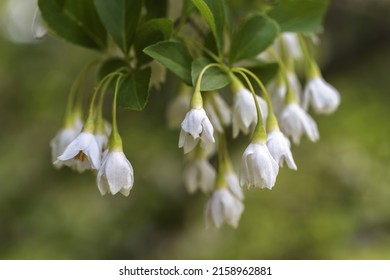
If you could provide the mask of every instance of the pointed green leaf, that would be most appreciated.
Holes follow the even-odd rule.
[[[279,70],[279,68],[278,63],[268,63],[258,62],[257,64],[247,67],[247,69],[254,73],[262,82],[263,84],[267,84],[270,81],[275,77]]]
[[[208,69],[205,73],[202,78],[201,85],[201,91],[210,91],[219,89],[224,87],[228,85],[231,81],[228,75],[220,69],[212,67]],[[202,69],[206,66],[212,62],[206,58],[199,58],[194,60],[192,64],[192,72],[191,70],[193,86],[195,85]]]
[[[108,0],[94,0],[97,12],[105,27],[113,39],[122,50],[126,53],[128,52],[133,41],[139,20],[141,13],[143,1],[141,0]]]
[[[254,57],[259,54],[266,49],[271,45],[278,35],[279,31],[277,23],[273,20],[265,16],[259,15],[254,15],[246,20],[233,35],[232,44],[230,54],[230,59],[231,63],[245,59],[249,59]]]
[[[145,48],[144,51],[146,54],[158,61],[167,68],[189,85],[192,85],[191,74],[191,67],[192,59],[184,43],[180,41],[163,41]]]
[[[104,50],[106,47],[107,34],[97,14],[92,0],[39,0],[38,4],[44,19],[49,26],[56,34],[72,43],[88,48]]]
[[[281,32],[300,32],[307,33],[316,32],[322,23],[323,17],[327,9],[329,0],[279,0],[273,9],[272,8],[268,15],[277,21],[281,28]]]
[[[141,26],[137,33],[135,41],[135,48],[138,64],[142,65],[151,61],[151,58],[143,53],[143,49],[160,41],[164,41],[170,38],[173,30],[173,24],[171,20],[163,18],[159,19],[153,19],[148,21]]]
[[[149,83],[151,75],[151,71],[150,68],[145,68],[147,69],[140,70],[126,77],[121,84],[119,89],[117,102],[120,106],[125,108],[139,111],[144,109],[148,101],[149,97]]]
[[[225,6],[224,0],[192,0],[194,4],[202,15],[210,27],[216,41],[217,46],[219,51],[222,52],[223,46],[223,34],[225,22],[225,9],[224,4]]]

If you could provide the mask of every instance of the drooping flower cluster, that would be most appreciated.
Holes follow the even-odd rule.
[[[231,79],[232,103],[230,107],[218,92],[200,92],[198,86],[191,98],[187,87],[185,93],[179,94],[168,110],[169,120],[182,118],[179,147],[184,149],[184,154],[188,154],[182,179],[190,193],[200,190],[211,195],[205,209],[206,221],[208,225],[212,222],[219,228],[224,222],[233,227],[237,227],[241,215],[244,209],[242,187],[256,187],[270,190],[275,186],[280,167],[286,166],[293,170],[298,170],[291,151],[290,139],[297,145],[305,134],[309,140],[314,142],[319,139],[319,131],[316,123],[308,112],[310,105],[316,113],[330,114],[336,110],[340,102],[339,93],[330,85],[324,81],[317,66],[297,34],[289,33],[283,35],[267,53],[267,59],[273,59],[280,65],[279,72],[266,89],[259,78],[245,68],[231,68],[229,75]],[[251,142],[242,155],[239,178],[233,170],[226,145],[226,129],[231,125],[234,139],[241,132],[245,135],[252,135]],[[294,68],[294,60],[306,60],[306,84],[303,89]],[[261,90],[262,98],[256,94],[249,78],[254,79]],[[218,160],[216,168],[210,163],[209,158],[216,151]],[[246,86],[237,78],[241,76],[248,86]],[[197,86],[201,82],[201,76],[197,80]],[[187,113],[182,112],[186,109]]]
[[[65,122],[64,128],[60,130],[51,142],[53,165],[57,168],[67,166],[81,173],[90,170],[97,172],[97,183],[99,191],[103,195],[110,193],[114,195],[119,192],[126,196],[128,196],[133,186],[134,180],[134,175],[132,166],[123,152],[122,145],[122,141],[117,130],[116,121],[116,90],[113,106],[113,127],[107,122],[103,120],[101,112],[101,105],[96,106],[99,112],[95,113],[94,100],[99,88],[98,86],[93,97],[89,114],[84,124],[79,117],[79,105],[77,110],[73,109],[73,96],[76,92],[71,92]],[[111,80],[109,79],[106,83],[102,94],[103,96]]]

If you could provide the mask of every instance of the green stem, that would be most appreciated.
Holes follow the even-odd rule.
[[[313,56],[309,50],[307,43],[304,38],[302,34],[299,37],[299,42],[305,58],[306,64],[306,76],[307,80],[310,80],[316,77],[322,76],[320,70],[313,57]]]
[[[82,105],[81,105],[79,100],[81,99],[82,101],[82,95],[79,95],[75,106],[74,102],[76,94],[80,88],[81,81],[83,80],[88,73],[91,68],[96,64],[96,61],[92,61],[94,62],[90,63],[83,68],[78,75],[72,85],[70,91],[68,95],[65,114],[64,121],[64,126],[67,127],[73,127],[74,125],[75,118],[74,114],[75,112],[77,117],[80,117],[81,113],[81,109]]]
[[[282,78],[286,87],[285,102],[286,104],[297,103],[297,98],[295,94],[293,92],[290,85],[288,78],[288,68],[285,64],[282,59],[277,52],[273,49],[272,48],[272,52],[274,56],[278,62],[279,66],[280,66],[280,70],[282,74]]]
[[[109,141],[109,148],[110,150],[121,151],[123,150],[122,140],[120,135],[118,131],[117,122],[117,97],[119,90],[120,84],[122,81],[122,75],[117,78],[116,82],[114,95],[112,107],[112,130]]]
[[[210,63],[203,68],[200,73],[196,83],[194,93],[191,100],[191,108],[196,109],[201,109],[203,106],[203,101],[201,93],[201,83],[203,76],[207,70],[213,67],[215,67],[219,68],[224,71],[226,71],[226,69],[223,65],[216,63]]]
[[[93,133],[94,131],[94,125],[95,111],[94,113],[95,107],[95,100],[99,91],[103,85],[107,82],[108,79],[117,75],[122,75],[121,73],[115,72],[107,75],[101,80],[95,89],[92,96],[90,103],[88,116],[84,127],[84,131],[90,132]]]
[[[255,142],[260,142],[265,143],[266,139],[266,131],[262,116],[261,110],[257,99],[255,91],[249,79],[245,73],[239,70],[232,69],[234,73],[236,73],[240,74],[245,80],[252,94],[255,104],[257,115],[257,123],[253,134],[253,138],[252,141]]]

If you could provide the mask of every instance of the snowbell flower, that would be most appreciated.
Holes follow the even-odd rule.
[[[321,76],[318,75],[309,80],[309,81],[306,85],[303,94],[303,107],[306,111],[310,104],[316,113],[321,114],[331,114],[336,110],[340,103],[340,96],[338,91],[332,86],[324,80]]]
[[[270,83],[267,88],[268,92],[272,93],[271,94],[271,100],[273,109],[276,115],[279,115],[283,109],[285,105],[285,97],[287,88],[283,82],[284,81],[279,80],[275,80]]]
[[[229,189],[225,188],[220,188],[213,192],[212,196],[208,201],[205,208],[206,224],[209,225],[212,221],[217,228],[221,227],[224,222],[235,228],[237,227],[241,216],[244,209],[244,205]]]
[[[184,154],[192,151],[199,141],[200,138],[201,144],[204,148],[205,147],[210,144],[215,142],[213,135],[214,131],[213,127],[204,109],[203,108],[197,109],[192,108],[187,114],[181,125],[181,130],[179,140],[179,148],[184,148]]]
[[[249,134],[250,127],[254,127],[257,122],[257,117],[256,106],[254,101],[253,96],[250,91],[243,87],[240,87],[236,92],[235,90],[234,98],[232,122],[233,138],[237,137],[240,130],[245,134]],[[263,120],[265,121],[267,117],[268,111],[267,105],[265,101],[261,97],[257,96],[258,101],[262,115]]]
[[[105,195],[107,193],[111,193],[113,196],[119,192],[123,194],[124,196],[128,196],[133,186],[134,182],[134,176],[133,169],[131,164],[121,149],[110,149],[105,152],[103,156],[103,160],[98,172],[97,179],[97,184],[101,195]]]
[[[272,156],[267,148],[266,144],[260,142],[256,142],[250,144],[246,149],[242,157],[241,163],[240,176],[240,185],[242,186],[246,185],[249,187],[253,186],[255,187],[272,189],[276,182],[276,178],[278,174],[279,170],[279,165]]]
[[[80,132],[76,128],[70,127],[72,128],[65,128],[61,129],[51,141],[50,144],[51,148],[52,160],[54,166],[59,169],[60,168],[64,165],[63,162],[57,162],[57,157],[59,157],[64,152],[66,148],[77,136]]]
[[[179,128],[186,114],[190,108],[190,104],[191,96],[190,87],[183,85],[178,95],[168,104],[167,109],[167,121],[169,128]]]
[[[267,146],[270,153],[275,160],[279,165],[280,167],[284,167],[283,166],[284,161],[285,161],[290,169],[297,170],[297,167],[295,163],[290,149],[291,145],[289,140],[278,129],[276,129],[271,131],[271,132],[267,134]]]
[[[196,158],[191,160],[185,165],[183,175],[183,180],[186,188],[190,194],[195,193],[199,189],[205,193],[211,192],[213,188],[215,183],[216,176],[216,172],[213,166],[209,162],[206,158],[202,157],[200,158]]]
[[[298,36],[296,33],[290,32],[286,32],[282,34],[281,39],[284,43],[287,51],[294,59],[298,60],[302,58],[303,57],[301,48]]]
[[[51,148],[52,162],[55,168],[60,169],[64,164],[61,162],[56,162],[58,157],[62,155],[68,145],[78,136],[82,129],[83,123],[81,119],[76,116],[73,116],[75,119],[66,124],[64,128],[57,132],[56,136],[51,140],[50,144]]]
[[[100,157],[101,153],[100,149],[95,137],[91,132],[83,131],[67,146],[62,155],[58,157],[54,164],[63,164],[71,167],[75,169],[80,172],[84,172],[85,170],[92,169],[98,170],[100,166],[101,161]]]
[[[299,144],[301,135],[305,133],[310,140],[314,142],[319,139],[319,134],[317,126],[314,120],[296,103],[292,103],[287,105],[283,111],[280,116],[280,127],[286,136],[292,137],[292,139],[295,144]]]
[[[216,92],[208,92],[204,107],[207,114],[215,130],[222,133],[223,131],[223,126],[228,126],[231,122],[231,112],[229,107],[221,96]]]

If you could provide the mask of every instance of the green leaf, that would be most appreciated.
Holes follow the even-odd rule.
[[[221,54],[223,47],[223,34],[225,22],[225,9],[224,4],[225,6],[224,0],[192,0],[194,4],[202,15],[210,27],[216,41],[218,49]]]
[[[208,69],[202,77],[201,86],[200,91],[211,91],[219,89],[224,87],[228,85],[231,81],[228,75],[219,68],[212,67]],[[195,85],[202,69],[206,66],[212,62],[206,58],[199,58],[194,60],[192,64],[192,72],[191,70],[193,86]]]
[[[124,60],[120,58],[109,58],[101,64],[101,65],[98,72],[98,79],[100,80],[109,74],[114,72],[123,67],[129,67],[127,62]]]
[[[127,109],[137,110],[139,111],[144,109],[148,101],[149,97],[149,83],[151,75],[151,71],[152,70],[149,68],[144,69],[131,74],[124,79],[120,86],[118,94],[117,104]]]
[[[192,59],[184,43],[180,41],[163,41],[145,48],[144,51],[146,54],[158,61],[167,68],[189,85],[192,85],[191,74],[191,67]]]
[[[230,54],[230,59],[231,63],[245,59],[249,59],[254,57],[266,49],[271,45],[278,35],[278,27],[277,23],[273,20],[265,16],[259,15],[254,15],[246,20],[233,35],[233,36]]]
[[[279,0],[274,8],[270,11],[268,15],[277,21],[281,28],[281,32],[298,32],[307,33],[316,32],[322,23],[323,17],[327,9],[328,5],[328,0]]]
[[[72,43],[88,48],[104,50],[106,48],[107,34],[97,14],[92,0],[39,0],[38,4],[44,19],[49,26],[56,34]]]
[[[151,61],[151,58],[143,53],[143,49],[160,41],[164,41],[170,38],[173,30],[173,24],[171,20],[163,18],[159,19],[153,19],[148,21],[141,26],[137,33],[135,41],[135,45],[136,55],[138,59],[138,64],[142,65]]]
[[[126,53],[128,52],[133,41],[141,13],[142,7],[142,0],[108,0],[94,0],[97,11],[105,27],[114,40],[122,50]],[[80,0],[78,1],[82,2],[85,0]]]
[[[277,74],[279,70],[279,66],[278,63],[265,63],[261,62],[254,65],[247,67],[247,69],[254,73],[263,83],[264,84],[266,84],[274,78]]]

